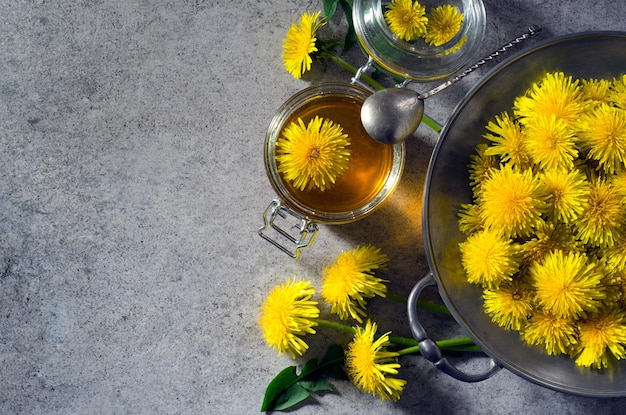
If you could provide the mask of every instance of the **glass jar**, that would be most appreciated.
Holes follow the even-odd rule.
[[[292,256],[297,257],[301,248],[312,243],[317,231],[316,223],[343,224],[356,221],[374,212],[397,186],[404,167],[405,155],[405,143],[394,145],[381,144],[368,135],[360,121],[361,105],[372,92],[355,84],[337,82],[313,85],[295,94],[281,106],[271,121],[267,133],[264,146],[264,158],[267,175],[279,199],[273,201],[265,212],[265,226],[259,229],[259,234]],[[341,126],[350,139],[350,165],[331,187],[323,191],[318,189],[301,190],[294,187],[279,171],[276,143],[286,126],[300,118],[306,126],[316,116],[331,120]],[[278,225],[277,220],[294,219],[297,224]],[[277,233],[277,237],[269,236],[270,231]],[[287,239],[286,244],[275,239]]]
[[[463,16],[463,22],[459,31],[451,40],[440,46],[431,46],[422,39],[407,42],[393,34],[384,18],[384,13],[391,0],[354,0],[353,18],[357,39],[365,54],[372,58],[376,66],[394,76],[415,81],[431,81],[450,76],[469,64],[476,54],[484,37],[486,18],[484,5],[481,0],[458,0],[438,1],[423,0],[419,3],[426,6],[426,13],[439,5],[451,5],[456,7]]]

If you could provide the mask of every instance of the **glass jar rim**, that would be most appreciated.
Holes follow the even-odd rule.
[[[384,185],[375,197],[363,205],[353,210],[342,212],[324,212],[306,205],[291,194],[279,172],[276,160],[276,142],[285,123],[290,116],[305,105],[317,99],[338,96],[355,99],[361,103],[371,94],[369,90],[357,85],[345,82],[325,82],[312,85],[296,93],[281,105],[269,124],[264,145],[264,160],[267,175],[272,186],[284,205],[306,218],[322,223],[333,224],[349,223],[360,219],[374,212],[393,192],[398,184],[404,168],[405,158],[405,144],[401,143],[392,146],[392,166]]]

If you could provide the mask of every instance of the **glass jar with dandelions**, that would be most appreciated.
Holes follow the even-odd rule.
[[[339,82],[326,82],[313,85],[300,91],[288,99],[278,110],[269,125],[264,146],[264,155],[266,170],[271,183],[284,205],[302,216],[321,223],[338,224],[353,222],[371,214],[393,193],[400,179],[404,165],[405,149],[404,145],[389,146],[373,140],[364,129],[360,121],[360,108],[370,92],[360,86]]]
[[[371,57],[378,66],[396,77],[418,81],[430,81],[443,78],[451,75],[468,65],[480,47],[484,34],[486,23],[484,6],[482,0],[354,0],[354,26],[359,43],[367,55]]]

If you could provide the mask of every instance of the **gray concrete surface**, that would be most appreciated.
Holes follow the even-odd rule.
[[[265,386],[274,375],[294,361],[265,347],[257,327],[258,308],[269,288],[293,275],[316,280],[323,266],[342,250],[363,243],[375,243],[390,255],[390,290],[405,292],[427,271],[419,216],[425,171],[436,136],[423,125],[408,146],[407,166],[399,189],[379,212],[353,225],[323,226],[315,245],[296,262],[257,237],[262,212],[274,195],[263,168],[262,146],[268,121],[283,101],[313,80],[350,79],[342,69],[316,70],[307,80],[294,80],[281,67],[281,42],[290,24],[304,11],[320,9],[320,1],[91,0],[2,0],[0,30],[0,414],[253,414],[259,412]],[[586,399],[544,389],[505,371],[482,383],[465,384],[445,376],[419,357],[405,357],[401,376],[410,381],[400,402],[391,404],[359,392],[349,382],[335,382],[336,393],[318,397],[315,404],[298,409],[297,414],[590,414],[625,413],[626,399]],[[542,38],[585,30],[624,29],[624,3],[606,0],[563,2],[555,0],[486,1],[488,34],[480,52],[487,53],[534,23],[544,26]],[[456,103],[485,70],[481,70],[426,103],[431,116],[443,122]],[[398,333],[408,334],[404,309],[373,303]],[[312,355],[321,353],[327,332],[312,340]],[[482,358],[460,362],[471,370],[482,366]],[[365,61],[357,49],[348,56],[355,65]]]

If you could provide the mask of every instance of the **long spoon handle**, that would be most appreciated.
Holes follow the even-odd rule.
[[[531,37],[535,36],[541,29],[541,27],[537,25],[531,25],[525,33],[519,36],[492,53],[466,69],[462,72],[444,83],[426,92],[419,95],[419,99],[424,99],[437,93],[458,81],[481,66],[494,59],[507,51],[514,46]]]

